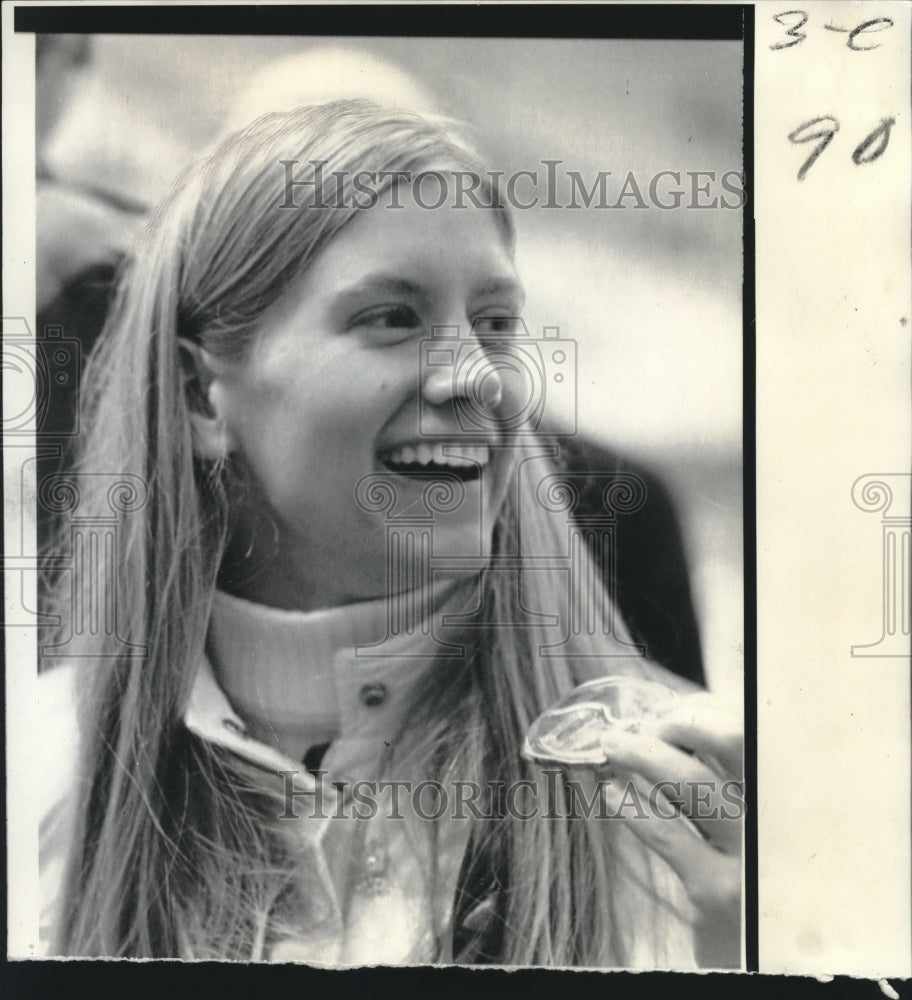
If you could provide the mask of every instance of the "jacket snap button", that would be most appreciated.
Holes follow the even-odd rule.
[[[382,704],[386,699],[388,691],[385,685],[380,683],[372,683],[363,685],[360,691],[360,698],[363,704],[368,707],[376,707]]]

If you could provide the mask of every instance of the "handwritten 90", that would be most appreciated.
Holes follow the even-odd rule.
[[[788,140],[794,144],[818,142],[798,171],[797,180],[802,181],[810,168],[834,138],[840,127],[838,120],[831,115],[824,115],[805,122],[789,133]],[[857,145],[852,154],[852,161],[857,166],[875,161],[884,153],[889,142],[891,129],[895,122],[895,117],[882,117],[874,129]],[[879,17],[862,22],[853,28],[838,26],[828,22],[822,26],[825,30],[847,34],[846,46],[852,51],[861,52],[871,51],[880,47],[880,42],[864,44],[858,40],[864,35],[883,31],[893,27],[894,23],[890,17]],[[804,10],[791,10],[775,14],[772,19],[784,28],[786,37],[769,45],[772,51],[788,49],[800,44],[807,38],[807,33],[801,30],[808,24],[809,16]]]

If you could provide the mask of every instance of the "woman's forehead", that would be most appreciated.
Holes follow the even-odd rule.
[[[402,198],[399,209],[380,204],[359,212],[305,268],[270,312],[271,317],[289,319],[317,306],[337,312],[370,304],[370,300],[406,299],[431,311],[454,299],[476,302],[495,299],[503,306],[520,312],[526,296],[513,262],[512,246],[495,210],[473,208],[462,211],[454,208],[424,209],[413,201]]]
[[[438,280],[470,278],[485,286],[519,284],[513,261],[512,246],[499,212],[490,208],[442,206],[426,207],[404,189],[395,207],[382,201],[373,207],[359,212],[327,247],[313,265],[323,278],[331,276],[334,284],[359,285],[371,282],[399,283],[420,282],[423,277]]]

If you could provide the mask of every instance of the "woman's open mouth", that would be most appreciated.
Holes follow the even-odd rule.
[[[433,478],[456,475],[462,482],[470,482],[479,479],[483,471],[490,461],[491,453],[487,444],[446,443],[426,443],[422,442],[379,451],[377,456],[381,464],[390,471],[419,478]]]

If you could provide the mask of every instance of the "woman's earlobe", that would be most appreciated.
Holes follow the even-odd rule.
[[[198,411],[190,410],[190,417],[193,451],[201,458],[211,461],[217,461],[226,459],[234,449],[235,445],[233,435],[225,422],[220,416],[203,414]]]
[[[189,412],[194,452],[200,457],[212,461],[224,460],[234,449],[235,444],[233,435],[219,409],[215,392],[216,376],[209,356],[201,346],[185,339],[179,339],[185,396]]]

